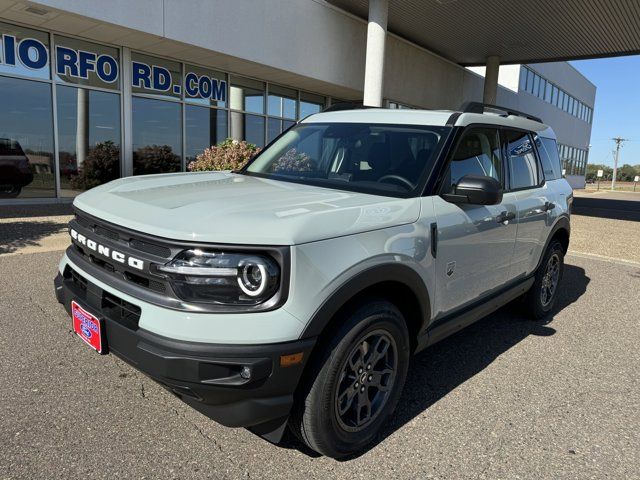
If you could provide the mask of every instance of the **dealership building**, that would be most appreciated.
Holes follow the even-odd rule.
[[[509,54],[525,50],[530,32],[512,32],[523,24],[516,14],[508,30],[514,34],[483,57],[447,41],[440,44],[423,38],[423,30],[431,28],[430,19],[442,30],[444,19],[467,14],[454,35],[467,36],[464,24],[473,24],[475,12],[459,11],[469,2],[429,1],[430,15],[417,24],[407,10],[417,2],[389,1],[255,0],[219,1],[195,0],[83,0],[47,0],[32,2],[0,1],[0,204],[69,201],[79,192],[120,176],[183,171],[204,149],[229,137],[264,146],[290,125],[337,102],[356,101],[392,108],[458,109],[464,101],[487,101],[539,116],[556,130],[565,175],[575,188],[583,187],[597,88],[568,63],[541,56]],[[467,42],[474,44],[470,25]]]

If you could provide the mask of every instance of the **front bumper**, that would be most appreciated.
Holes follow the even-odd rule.
[[[63,274],[59,273],[54,282],[56,297],[69,313],[72,299],[104,320],[107,351],[116,355],[161,384],[191,406],[221,424],[231,427],[252,427],[255,432],[268,436],[269,432],[284,425],[293,403],[293,395],[315,342],[315,338],[290,342],[258,345],[223,345],[176,340],[155,334],[138,327],[134,317],[129,315],[135,306],[123,301],[121,310],[114,309],[113,295],[104,291],[87,279],[80,277],[85,283],[79,283],[74,271],[68,267]],[[303,352],[303,362],[285,368],[280,365],[280,356]],[[251,370],[250,378],[244,378],[241,373],[246,366]]]

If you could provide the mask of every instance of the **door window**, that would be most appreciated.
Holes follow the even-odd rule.
[[[514,190],[534,187],[539,185],[541,176],[539,170],[532,141],[530,135],[526,132],[507,130],[505,134],[509,167],[510,188]]]
[[[457,146],[452,159],[445,174],[441,192],[450,193],[461,178],[467,175],[476,175],[492,177],[501,182],[503,178],[502,160],[498,129],[482,127],[483,128],[470,128],[463,135]]]

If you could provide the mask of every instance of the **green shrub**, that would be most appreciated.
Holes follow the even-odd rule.
[[[150,145],[139,148],[133,153],[134,167],[133,175],[142,174],[152,174],[178,172],[181,170],[181,158],[173,152],[171,146],[167,145]]]
[[[71,187],[75,190],[87,190],[115,179],[120,176],[120,148],[111,141],[106,141],[101,143],[98,143],[87,152],[87,156],[80,168],[77,175],[72,175],[70,178]]]

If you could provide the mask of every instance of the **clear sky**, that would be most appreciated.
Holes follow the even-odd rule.
[[[589,156],[589,163],[613,165],[613,156],[614,142],[610,139],[618,136],[632,140],[625,143],[620,153],[620,165],[627,163],[633,165],[640,164],[640,56],[628,56],[606,59],[602,59],[575,61],[571,63],[593,83],[597,88],[591,143],[592,147]]]

